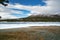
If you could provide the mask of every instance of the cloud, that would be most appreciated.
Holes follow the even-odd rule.
[[[14,18],[18,18],[16,17],[17,16],[9,15],[16,12],[18,11],[11,10],[7,8],[3,7],[0,7],[0,16],[2,16],[2,19],[7,19]]]
[[[47,11],[51,14],[59,14],[60,12],[59,13],[60,9],[60,3],[59,5],[60,1],[60,0],[49,0],[45,2],[48,4],[46,5],[50,7],[50,10]]]
[[[12,14],[16,14],[19,15],[19,14],[23,14],[24,13],[23,11],[20,11],[20,9],[17,10],[13,10],[13,9],[16,9],[14,8],[14,5],[12,5],[12,4],[10,5],[9,3],[9,6],[5,7],[1,5],[0,7],[0,16],[2,16],[2,19],[14,19],[14,18],[20,18],[20,16],[19,17],[15,15],[12,15]],[[11,5],[12,5],[12,6]]]
[[[13,4],[15,5],[11,4],[10,4],[6,7],[0,6],[0,16],[2,16],[4,18],[20,18],[18,17],[10,14],[13,14],[11,13],[20,14],[20,13],[23,14],[23,12],[16,10],[11,10],[13,9],[17,9],[21,10],[19,9],[31,11],[25,16],[29,16],[33,14],[34,15],[42,14],[45,15],[50,15],[59,14],[60,16],[60,3],[59,5],[60,1],[60,0],[45,0],[47,1],[43,1],[47,4],[44,6],[39,5],[33,6],[22,5],[18,3]]]
[[[59,14],[60,12],[60,3],[59,5],[60,1],[60,0],[45,0],[47,1],[43,1],[47,4],[44,6],[39,6],[41,5],[33,6],[27,6],[19,4],[14,5],[14,8],[21,9],[29,10],[30,11],[29,15],[32,14],[39,14],[50,15]]]

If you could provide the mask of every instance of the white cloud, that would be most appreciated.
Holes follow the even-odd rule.
[[[48,13],[48,15],[53,14],[59,14],[60,12],[60,3],[59,5],[60,1],[60,0],[48,0],[46,1],[45,1],[47,5],[45,6],[39,6],[41,5],[33,6],[27,6],[19,4],[14,5],[14,8],[20,9],[24,9],[32,11],[31,12],[31,14],[43,14],[47,15]]]
[[[4,7],[4,6],[0,6],[0,16],[2,16],[2,19],[13,19],[13,18],[19,18],[20,17],[14,16],[14,15],[11,15],[12,13],[15,13],[15,14],[22,14],[23,12],[22,11],[14,10],[11,9],[12,8],[12,6],[9,5],[10,6]],[[11,8],[8,8],[8,7],[11,7]],[[14,7],[14,6],[13,7]]]
[[[36,14],[42,14],[46,15],[49,14],[47,15],[54,14],[59,14],[60,12],[60,3],[59,5],[60,1],[60,0],[49,0],[45,1],[47,5],[45,6],[36,5],[38,6],[27,6],[16,3],[15,5],[11,4],[10,4],[6,7],[0,7],[0,16],[6,17],[10,18],[13,17],[13,18],[17,17],[9,14],[14,13],[18,13],[16,14],[23,13],[21,11],[11,10],[10,8],[18,9],[22,9],[29,10],[31,12],[27,15]],[[7,15],[8,15],[9,16],[7,16]],[[11,16],[12,17],[10,17],[10,16]],[[5,15],[6,15],[6,16],[5,16]]]

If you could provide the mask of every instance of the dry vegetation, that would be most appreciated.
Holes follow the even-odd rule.
[[[23,28],[19,29],[18,27],[17,31],[12,32],[13,29],[6,29],[8,30],[12,30],[9,32],[0,32],[0,40],[60,40],[60,27],[55,26],[53,27],[48,26],[50,27],[48,27],[44,26],[46,27],[41,27],[37,26],[39,27],[36,26],[34,27],[27,28]],[[6,30],[5,28],[4,30]],[[15,30],[15,29],[14,28],[14,30]]]

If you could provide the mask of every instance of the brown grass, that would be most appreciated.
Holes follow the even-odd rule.
[[[0,32],[0,40],[52,40],[53,37],[54,37],[54,39],[53,40],[60,40],[59,36],[60,37],[60,27],[57,27],[55,26],[55,27],[54,26],[53,27],[46,27],[46,26],[44,27],[44,26],[43,27],[40,27],[38,26],[37,27],[35,26],[35,27],[30,27],[30,28],[23,28],[20,31],[15,31],[15,32]],[[44,32],[41,32],[41,30],[45,30],[49,32],[46,32],[46,34],[45,35],[42,35]],[[50,36],[49,33],[52,33]],[[9,30],[12,30],[12,29],[9,29]],[[49,37],[52,37],[52,38]],[[53,36],[52,35],[53,34]],[[8,30],[8,29],[7,30]],[[55,38],[56,38],[56,39]]]

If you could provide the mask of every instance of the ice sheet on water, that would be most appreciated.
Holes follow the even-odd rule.
[[[0,22],[0,29],[4,29],[13,28],[20,28],[24,27],[37,26],[60,26],[60,22]]]

